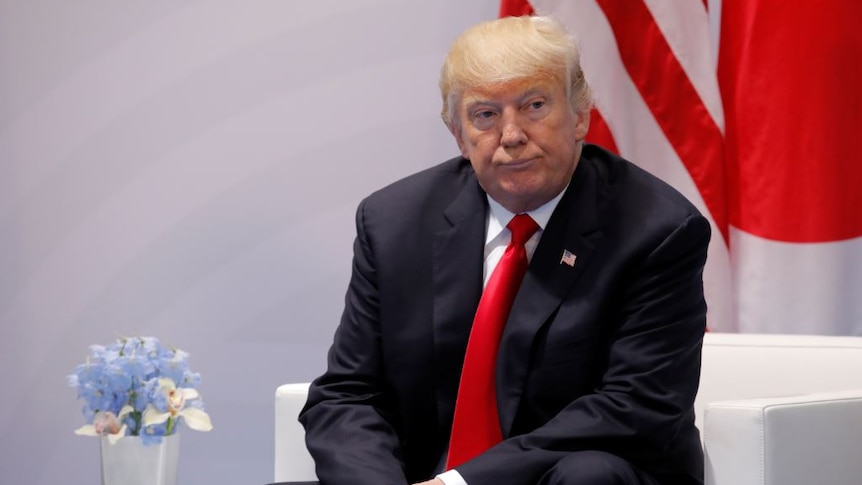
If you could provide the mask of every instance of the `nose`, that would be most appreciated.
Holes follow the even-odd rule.
[[[526,142],[527,137],[520,125],[517,115],[510,110],[505,110],[502,116],[502,125],[501,140],[500,142],[503,147],[514,147]]]

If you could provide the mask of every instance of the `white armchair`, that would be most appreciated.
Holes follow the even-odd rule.
[[[862,337],[842,337],[733,334],[708,333],[705,338],[700,390],[696,399],[697,423],[702,432],[706,459],[706,485],[845,485],[862,482]],[[275,429],[275,481],[298,481],[315,480],[314,464],[305,447],[303,430],[296,418],[305,401],[308,383],[281,385],[276,392]]]

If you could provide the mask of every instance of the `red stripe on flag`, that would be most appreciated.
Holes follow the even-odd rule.
[[[499,17],[533,15],[534,10],[527,0],[501,0],[499,15]]]
[[[612,133],[603,117],[598,109],[593,109],[591,113],[589,132],[586,141],[603,147],[617,154],[620,153]]]
[[[661,128],[693,179],[716,225],[727,243],[728,239],[728,226],[725,202],[725,175],[723,163],[723,136],[667,42],[652,15],[642,0],[622,2],[610,0],[598,0],[599,5],[605,14],[612,28],[624,64],[635,85]]]
[[[826,0],[819,2],[798,2],[786,3],[727,1],[723,2],[719,66],[719,78],[726,116],[728,187],[732,197],[729,212],[733,224],[749,233],[772,240],[807,243],[843,240],[862,236],[862,136],[859,129],[862,124],[862,1]]]

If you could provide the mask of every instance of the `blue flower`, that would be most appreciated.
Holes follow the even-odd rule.
[[[75,433],[87,435],[108,435],[112,442],[126,435],[141,436],[145,443],[160,441],[162,436],[175,433],[178,425],[184,421],[191,429],[206,431],[212,428],[209,416],[205,413],[199,393],[194,389],[201,381],[200,374],[190,370],[188,363],[188,352],[165,346],[155,337],[120,338],[107,346],[91,345],[85,363],[76,367],[73,373],[67,377],[68,385],[76,389],[78,399],[83,401],[82,412],[88,424],[78,429]]]
[[[167,423],[162,423],[154,425],[146,426],[145,425],[144,430],[141,434],[142,440],[145,445],[152,444],[157,444],[161,442],[162,437],[171,434],[167,430]]]

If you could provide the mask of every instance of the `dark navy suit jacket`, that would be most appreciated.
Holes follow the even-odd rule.
[[[587,144],[571,181],[545,229],[515,301],[501,341],[496,374],[500,421],[505,441],[457,469],[470,485],[531,485],[569,451],[595,449],[614,453],[667,484],[700,484],[703,480],[703,455],[692,409],[698,385],[706,309],[701,278],[710,234],[709,222],[677,191],[627,161]],[[431,478],[447,446],[462,363],[473,317],[481,294],[487,200],[468,161],[459,157],[392,184],[364,199],[357,212],[353,267],[343,315],[329,353],[327,372],[312,384],[307,404],[300,417],[322,484],[406,484]],[[573,266],[560,262],[566,249],[577,256]]]

